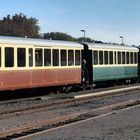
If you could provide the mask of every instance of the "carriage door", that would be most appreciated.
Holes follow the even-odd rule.
[[[85,64],[86,70],[86,82],[89,82],[89,84],[92,84],[93,80],[93,71],[92,58],[92,50],[88,50],[88,49],[86,46],[84,50],[82,50],[82,61],[85,60],[86,62],[86,66]]]

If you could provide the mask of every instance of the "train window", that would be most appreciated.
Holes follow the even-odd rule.
[[[0,49],[0,68],[1,66],[1,47]]]
[[[33,65],[33,49],[31,48],[29,48],[29,66],[32,67]]]
[[[125,64],[125,52],[122,52],[122,64]]]
[[[37,49],[39,48],[35,49],[35,65],[38,66],[42,66],[42,61],[43,63],[42,58],[42,49]]]
[[[130,52],[131,64],[133,64],[133,52]]]
[[[110,51],[109,54],[110,64],[113,64],[113,51]]]
[[[51,50],[49,49],[44,49],[44,66],[51,66]]]
[[[5,67],[13,67],[14,65],[14,48],[6,47],[5,50]]]
[[[117,63],[116,58],[116,50],[114,53],[114,64],[116,64]]]
[[[103,51],[99,51],[99,64],[102,65],[103,63]]]
[[[75,65],[80,65],[81,61],[80,63],[80,50],[76,50],[75,53]]]
[[[74,64],[74,51],[72,50],[68,50],[68,64],[69,66],[73,66]]]
[[[54,49],[53,52],[53,66],[59,66],[59,50],[58,49]]]
[[[118,64],[121,64],[121,52],[118,52]]]
[[[129,52],[126,52],[126,63],[129,64],[129,60],[130,56],[129,58]]]
[[[67,54],[66,50],[61,50],[61,66],[66,66],[67,64]]]
[[[98,65],[98,51],[93,51],[93,53],[94,61],[93,59],[94,65]]]
[[[136,65],[138,61],[138,55],[135,51],[134,54],[134,61]]]
[[[17,51],[17,66],[20,67],[24,67],[26,64],[26,52],[25,48],[18,48]]]
[[[105,64],[108,64],[108,51],[105,51],[104,54],[104,58]]]

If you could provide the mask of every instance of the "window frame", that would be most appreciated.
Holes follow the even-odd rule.
[[[117,54],[118,61],[117,64],[120,65],[122,64],[122,52],[120,51],[118,51]],[[119,57],[119,55],[120,55],[120,56]]]
[[[74,66],[75,61],[74,63],[75,60],[73,59],[75,59],[74,56],[75,51],[72,49],[68,49],[68,66]],[[71,54],[69,53],[72,52]]]
[[[42,67],[43,66],[43,48],[35,48],[35,67]],[[37,56],[36,52],[41,50],[41,54],[38,54],[39,56]],[[40,60],[39,58],[41,58]],[[39,58],[36,57],[39,57]],[[42,56],[40,57],[40,56]],[[40,53],[40,52],[39,52]],[[40,61],[41,60],[41,61]]]
[[[122,51],[122,63],[123,65],[126,64],[126,52],[124,51]]]
[[[126,64],[130,64],[130,52],[127,51],[126,54]]]
[[[109,51],[109,65],[113,65],[114,63],[113,57],[114,59],[113,51]]]
[[[45,59],[43,59],[44,63],[44,67],[48,67],[52,66],[52,50],[49,48],[44,48],[43,58]],[[47,52],[49,55],[49,59],[46,59],[45,56],[46,56],[45,53],[47,51],[49,51],[49,53]],[[47,62],[47,63],[46,64],[46,62]]]
[[[63,66],[67,66],[67,61],[68,63],[67,58],[67,50],[65,49],[61,49],[60,52],[60,66],[65,67]],[[65,54],[61,54],[63,53],[61,52],[65,52]],[[64,56],[65,55],[65,58]]]
[[[58,49],[54,49],[56,48],[52,49],[52,60],[53,58],[52,65],[54,67],[58,67],[60,64],[60,50]],[[56,57],[54,57],[54,51],[57,51],[58,52],[57,56],[57,60]],[[55,63],[55,58],[57,61]]]
[[[28,49],[28,65],[29,67],[33,67],[34,65],[34,49],[30,47]],[[30,49],[31,51],[31,56],[30,53]],[[31,60],[31,61],[30,62],[30,60]],[[30,66],[30,64],[31,64],[31,65]]]
[[[106,49],[104,52],[104,64],[107,65],[109,64],[109,53]]]
[[[104,57],[103,59],[104,54],[102,50],[99,50],[99,65],[103,65],[104,63]],[[101,62],[101,60],[102,60],[102,61]]]
[[[75,57],[74,62],[75,60],[75,66],[80,66],[81,64],[81,51],[79,50],[75,50]],[[78,55],[76,53],[77,51]]]
[[[130,64],[134,64],[134,53],[132,52],[130,52]]]
[[[22,47],[17,47],[17,67],[26,67],[26,61],[27,63],[26,56],[26,48]],[[21,60],[19,62],[19,59],[22,59],[23,61],[23,57],[21,57],[21,53],[23,53],[18,51],[22,49],[24,49],[24,63],[22,65]],[[20,54],[19,55],[19,53],[20,53]]]
[[[136,52],[134,52],[134,64],[138,64],[138,53]]]
[[[14,60],[15,58],[14,58],[15,57],[15,52],[14,52],[15,48],[14,47],[8,47],[7,45],[4,49],[4,57],[5,57],[4,67],[6,67],[6,68],[12,68],[15,67],[15,61]],[[13,50],[12,53],[13,53],[13,57],[10,58],[10,59],[9,59],[9,56],[8,57],[6,57],[6,49],[12,49]],[[8,60],[9,59],[12,62],[12,65],[9,66],[9,65],[6,64],[6,60]],[[6,59],[6,58],[8,58],[8,59]],[[9,63],[8,61],[7,63]],[[12,58],[12,59],[11,58]]]

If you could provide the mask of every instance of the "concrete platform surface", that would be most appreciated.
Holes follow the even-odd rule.
[[[83,121],[79,123],[68,125],[61,127],[57,128],[59,129],[54,129],[50,131],[46,131],[39,133],[36,135],[32,135],[28,137],[24,137],[21,139],[30,140],[140,140],[140,105],[137,106],[128,108],[123,110],[117,111],[114,113],[103,116],[102,116],[95,118],[91,118],[85,121]]]

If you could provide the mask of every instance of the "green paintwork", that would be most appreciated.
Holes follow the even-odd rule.
[[[110,67],[94,67],[93,65],[93,81],[103,81],[110,80],[123,79],[130,78],[135,77],[133,78],[137,77],[138,67],[136,66],[127,66],[123,67],[125,66],[115,67],[116,66]]]

